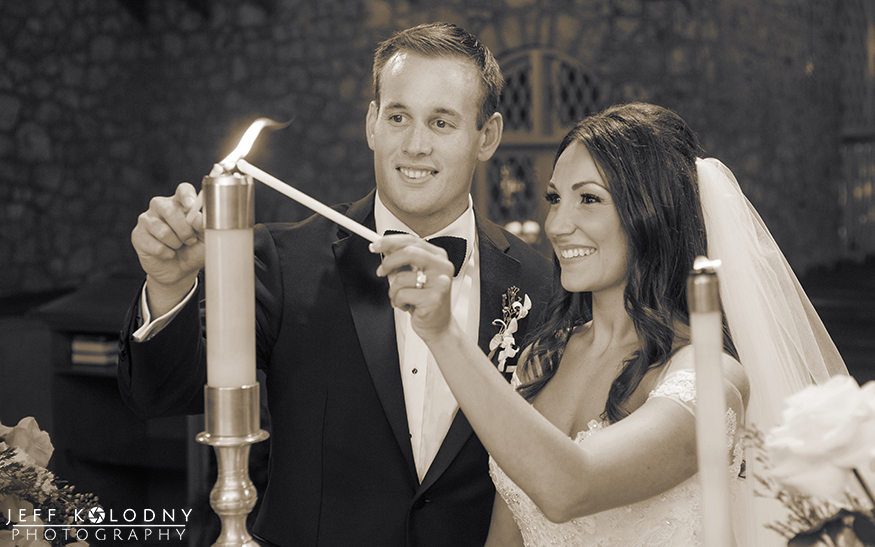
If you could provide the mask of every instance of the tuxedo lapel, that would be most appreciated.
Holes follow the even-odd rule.
[[[480,308],[480,323],[478,337],[478,345],[487,355],[489,351],[489,344],[494,335],[498,333],[499,327],[491,323],[496,320],[503,318],[503,306],[502,297],[510,287],[519,285],[521,265],[518,260],[507,254],[509,245],[506,239],[499,229],[493,224],[484,224],[481,234],[481,254],[480,285],[481,289]]]
[[[412,451],[401,378],[393,309],[388,296],[388,283],[385,278],[378,278],[375,272],[380,263],[380,257],[369,251],[367,241],[356,235],[352,235],[341,228],[338,233],[339,240],[333,244],[333,250],[363,354],[380,401],[397,441],[408,463],[410,472],[415,478],[416,472]],[[373,211],[374,195],[373,191],[368,197],[354,204],[347,212],[347,216],[373,229],[374,225]]]
[[[506,239],[498,228],[490,222],[485,222],[477,215],[477,223],[480,257],[480,317],[478,339],[478,345],[487,355],[489,350],[489,342],[498,331],[498,327],[491,324],[493,320],[502,318],[502,306],[501,297],[509,287],[518,284],[521,266],[518,260],[507,254],[509,246]],[[460,409],[456,415],[446,436],[417,493],[417,497],[429,487],[447,468],[474,432],[463,413]]]

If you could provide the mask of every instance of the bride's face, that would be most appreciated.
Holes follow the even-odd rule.
[[[550,209],[545,225],[545,231],[561,264],[561,281],[564,288],[572,292],[590,291],[597,293],[608,291],[623,293],[628,259],[628,240],[621,226],[620,218],[607,185],[586,147],[578,142],[574,142],[565,149],[556,163],[552,179],[548,184],[546,196]]]

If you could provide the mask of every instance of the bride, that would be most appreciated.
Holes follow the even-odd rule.
[[[733,499],[734,545],[750,547],[780,543],[776,534],[767,539],[764,524],[777,517],[771,508],[754,508],[752,462],[743,468],[742,431],[747,423],[765,430],[776,423],[784,397],[812,382],[825,382],[831,374],[848,372],[787,263],[729,171],[716,160],[697,160],[698,138],[675,112],[653,105],[636,103],[614,107],[581,121],[562,141],[545,197],[551,208],[544,227],[554,249],[561,285],[523,353],[511,387],[452,319],[449,295],[453,269],[444,252],[413,236],[389,236],[373,243],[373,251],[385,254],[378,274],[389,276],[392,304],[411,313],[413,327],[433,353],[450,388],[491,457],[490,468],[497,492],[487,545],[670,546],[701,545],[701,521],[695,433],[696,391],[685,283],[697,255],[721,260],[720,282],[725,322],[722,363],[726,401],[727,460]]]

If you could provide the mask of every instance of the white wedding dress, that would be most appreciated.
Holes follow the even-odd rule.
[[[534,503],[502,470],[490,456],[490,471],[497,491],[502,496],[520,529],[526,547],[556,546],[595,547],[688,547],[702,546],[699,475],[695,475],[677,486],[655,497],[633,504],[578,518],[559,524],[549,521]],[[693,413],[695,406],[695,375],[692,369],[692,350],[685,348],[677,353],[667,367],[672,366],[648,397],[669,397]],[[739,442],[736,414],[731,408],[727,410],[727,448],[732,450],[732,462],[728,469],[731,491],[737,490],[738,477],[743,456],[743,443]],[[579,443],[611,426],[592,419],[587,429],[578,433],[574,442]],[[679,361],[686,365],[678,370]]]

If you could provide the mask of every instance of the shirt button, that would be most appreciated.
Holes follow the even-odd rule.
[[[412,370],[412,374],[414,374],[414,375],[418,373],[418,369],[417,368],[413,368]]]

